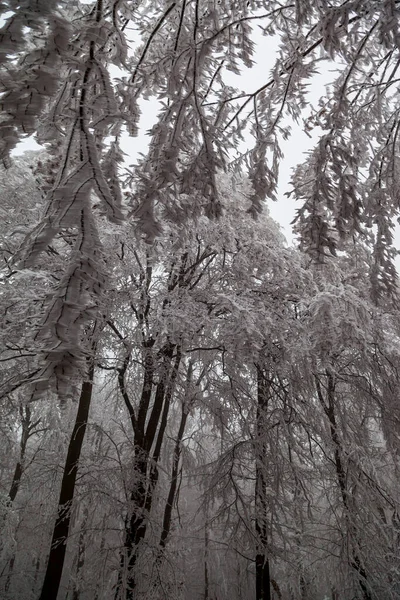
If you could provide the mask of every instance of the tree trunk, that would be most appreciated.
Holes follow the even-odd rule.
[[[12,576],[15,563],[16,556],[17,555],[13,554],[9,561],[9,567],[7,575],[7,577],[4,590],[8,593],[11,583]]]
[[[20,453],[19,458],[16,464],[12,481],[10,488],[9,495],[10,500],[12,503],[15,499],[19,490],[21,479],[23,472],[23,466],[26,450],[27,443],[35,426],[40,422],[38,421],[32,425],[31,420],[31,411],[28,403],[25,407],[25,415],[23,408],[20,406],[21,422],[21,427],[22,429],[20,443]]]
[[[150,462],[150,470],[148,479],[146,504],[145,506],[146,512],[148,515],[151,509],[153,496],[158,480],[159,473],[158,470],[158,463],[160,458],[163,441],[168,420],[169,411],[181,359],[181,353],[180,348],[178,348],[174,364],[170,374],[168,384],[164,392],[163,389],[164,397],[164,403],[162,413],[159,417],[159,426],[153,453]],[[151,443],[149,439],[148,444]]]
[[[115,600],[120,599],[133,600],[134,596],[134,592],[137,583],[134,571],[138,556],[138,546],[145,536],[147,527],[147,521],[145,512],[146,498],[146,477],[147,473],[148,457],[142,448],[136,448],[135,451],[136,456],[135,461],[135,474],[136,482],[131,493],[130,499],[132,506],[131,514],[127,516],[125,526],[125,533],[124,548],[121,554],[120,569],[116,591]],[[123,594],[123,582],[124,578],[126,582],[125,585],[125,597]]]
[[[120,567],[115,596],[115,600],[122,598],[133,600],[134,596],[134,591],[137,585],[135,567],[139,557],[138,553],[140,544],[146,535],[148,518],[152,505],[153,497],[158,478],[158,469],[157,464],[159,459],[166,426],[171,398],[181,358],[181,354],[178,348],[175,364],[171,366],[174,351],[176,347],[170,343],[166,343],[159,353],[161,360],[159,381],[156,387],[153,406],[148,417],[152,384],[154,373],[154,360],[148,360],[148,366],[145,370],[142,395],[136,420],[125,386],[124,380],[120,380],[120,388],[130,414],[135,438],[135,482],[130,496],[131,506],[131,514],[127,516],[125,524],[125,532],[124,549],[121,554]],[[122,590],[125,578],[125,596]],[[155,441],[155,447],[151,456],[151,449]]]
[[[85,561],[85,531],[87,526],[88,516],[88,508],[86,505],[83,512],[83,516],[81,524],[81,530],[79,536],[75,579],[73,585],[72,600],[79,600],[81,584],[80,580],[84,565]]]
[[[317,392],[320,403],[321,403],[329,422],[330,434],[334,449],[334,459],[336,474],[347,524],[350,535],[353,540],[357,538],[357,533],[354,526],[351,521],[351,510],[349,504],[347,481],[346,472],[343,462],[344,451],[342,447],[342,443],[339,436],[336,420],[335,401],[335,383],[334,378],[331,372],[326,371],[327,382],[326,391],[326,400],[324,397],[319,379],[316,377]],[[373,600],[367,584],[367,574],[363,566],[357,551],[353,546],[350,550],[350,566],[357,572],[359,584],[362,591],[363,600]]]
[[[182,441],[185,429],[188,413],[184,403],[182,406],[182,412],[180,424],[174,449],[172,469],[170,487],[168,496],[164,511],[162,531],[159,544],[162,549],[165,548],[170,533],[173,505],[175,500],[178,481],[179,469],[179,465],[182,447]]]
[[[102,533],[99,551],[100,558],[102,558],[104,553],[106,538],[106,516],[103,516],[102,523],[102,527],[101,529]],[[98,600],[100,595],[102,592],[102,578],[104,581],[104,561],[103,564],[103,572],[98,576],[96,588],[93,600]]]
[[[86,430],[93,388],[94,364],[89,367],[88,380],[83,382],[79,402],[75,423],[69,444],[61,485],[56,521],[54,527],[45,576],[39,600],[56,600],[61,580],[65,558],[67,541],[69,533],[71,517],[71,512],[75,489],[80,457]]]
[[[269,565],[268,550],[267,519],[268,515],[266,492],[265,463],[267,451],[265,440],[266,429],[267,425],[267,414],[269,395],[269,389],[270,385],[267,376],[261,368],[257,365],[257,402],[256,443],[255,447],[256,465],[255,506],[256,513],[255,526],[257,537],[257,549],[255,562],[256,572],[256,600],[271,600],[270,563]]]
[[[13,503],[19,490],[24,467],[23,467],[27,443],[32,433],[32,429],[37,425],[39,421],[33,424],[31,421],[31,411],[28,403],[25,407],[25,414],[22,406],[20,407],[21,423],[21,428],[20,451],[18,460],[16,464],[9,492],[9,497],[10,503]],[[14,553],[9,560],[9,566],[5,586],[4,588],[7,593],[9,590],[16,558]]]
[[[256,558],[256,600],[271,600],[270,585],[270,577],[269,560],[266,558],[264,553],[257,553]]]
[[[207,510],[205,515],[204,536],[204,600],[209,600],[209,539],[208,535]]]

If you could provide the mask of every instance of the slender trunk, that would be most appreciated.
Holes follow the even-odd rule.
[[[14,501],[16,496],[18,492],[21,479],[23,470],[22,467],[22,462],[19,460],[16,464],[15,468],[12,482],[9,493],[9,497],[12,503]]]
[[[12,481],[10,488],[9,495],[10,500],[12,503],[15,499],[19,490],[21,479],[23,472],[23,466],[26,450],[27,443],[31,434],[32,430],[37,424],[32,425],[31,420],[31,413],[29,405],[26,405],[25,410],[25,415],[22,407],[20,408],[22,432],[20,442],[20,449],[19,458],[16,464]]]
[[[143,342],[144,360],[144,371],[142,388],[137,417],[126,386],[126,375],[130,362],[130,349],[126,355],[122,366],[118,371],[118,380],[119,388],[129,414],[134,438],[134,468],[135,476],[133,489],[130,494],[131,514],[126,516],[124,529],[125,533],[124,545],[120,555],[120,564],[115,591],[114,599],[117,600],[123,597],[123,588],[126,588],[126,598],[130,598],[130,589],[131,585],[127,585],[126,577],[136,563],[136,555],[133,551],[135,544],[135,540],[140,539],[142,535],[144,520],[143,510],[146,490],[145,486],[148,458],[145,448],[145,427],[153,388],[154,370],[154,361],[153,352],[154,340],[150,338]],[[119,338],[123,341],[123,336],[113,327]]]
[[[23,472],[23,468],[27,444],[29,439],[32,434],[32,429],[34,429],[39,422],[32,424],[31,419],[31,411],[28,403],[24,408],[20,406],[21,425],[22,431],[21,433],[19,457],[15,468],[9,492],[9,499],[10,503],[13,503],[18,493]],[[4,590],[9,591],[16,558],[14,553],[9,559],[7,576]]]
[[[81,526],[81,530],[79,535],[78,548],[76,567],[76,571],[75,580],[73,584],[72,600],[79,600],[80,594],[80,580],[81,574],[83,570],[85,559],[85,532],[87,524],[88,518],[88,508],[89,507],[85,506]]]
[[[276,594],[276,599],[278,600],[282,600],[282,593],[279,586],[275,580],[271,578],[271,584],[273,589]]]
[[[12,575],[15,563],[16,556],[17,555],[13,554],[9,561],[9,565],[6,582],[5,585],[5,591],[8,592],[11,584]]]
[[[31,434],[32,428],[34,428],[37,423],[32,425],[31,420],[31,411],[28,403],[25,407],[25,414],[22,407],[20,407],[21,423],[22,431],[21,433],[19,457],[15,467],[13,476],[9,492],[9,497],[10,503],[13,503],[19,490],[23,471],[23,467],[27,443]],[[4,590],[7,592],[10,588],[12,576],[16,558],[15,553],[9,559],[7,576]]]
[[[171,363],[175,346],[168,342],[159,353],[162,360],[160,368],[160,378],[155,391],[154,402],[145,429],[146,417],[149,411],[149,405],[154,368],[154,361],[148,361],[152,371],[145,375],[142,396],[137,419],[131,417],[135,438],[135,482],[130,498],[132,510],[125,523],[125,533],[124,550],[121,555],[120,568],[116,589],[115,600],[125,597],[126,600],[134,600],[134,591],[137,585],[135,567],[139,557],[138,552],[140,544],[146,535],[148,519],[158,478],[158,462],[164,437],[172,394],[181,358],[179,349],[171,372]],[[131,405],[123,381],[123,385],[125,403]],[[125,576],[125,596],[122,591],[124,574]],[[155,440],[153,455],[149,454]]]
[[[307,586],[306,581],[303,575],[301,575],[300,578],[300,586],[301,600],[307,600]]]
[[[288,441],[288,458],[292,468],[294,480],[293,512],[293,517],[297,530],[304,534],[303,512],[301,499],[302,495],[301,487],[299,479],[297,475],[295,463],[293,459],[293,455],[290,441]],[[297,536],[296,547],[297,545],[297,552],[299,557],[297,561],[298,566],[299,578],[300,600],[307,600],[307,581],[303,572],[303,562],[302,555],[301,538]],[[274,583],[271,581],[273,587],[275,591]]]
[[[102,534],[99,551],[99,557],[102,558],[104,553],[105,544],[106,536],[106,518],[107,517],[103,516],[102,523]],[[94,595],[93,600],[98,600],[101,592],[102,590],[102,578],[104,582],[104,562],[103,564],[103,572],[100,578],[100,573],[99,575],[98,582],[96,586],[96,590]]]
[[[255,502],[256,512],[255,527],[258,539],[255,563],[256,571],[256,600],[271,600],[271,591],[270,568],[268,553],[267,516],[268,516],[266,492],[265,463],[267,451],[265,439],[267,424],[267,414],[270,384],[266,375],[261,368],[257,365],[257,395],[256,468]]]
[[[74,496],[80,457],[86,430],[93,388],[94,365],[89,367],[88,380],[83,382],[81,391],[75,423],[69,444],[61,485],[56,521],[54,527],[45,576],[39,600],[56,600],[61,580],[65,558],[67,541],[70,527],[72,505]]]
[[[40,540],[37,547],[36,552],[36,558],[34,559],[33,568],[34,566],[33,587],[36,595],[36,591],[37,583],[39,578],[41,563],[41,559],[45,553],[44,548],[47,543],[45,535],[43,531],[40,536]],[[41,503],[38,510],[38,514],[42,514],[43,508],[43,503]]]
[[[159,549],[156,561],[159,567],[161,566],[164,554],[163,551],[165,549],[170,534],[172,519],[172,514],[173,508],[177,494],[178,483],[180,470],[179,469],[180,460],[182,448],[182,442],[188,416],[189,412],[188,405],[191,403],[186,400],[182,405],[182,409],[181,418],[175,443],[172,461],[172,467],[169,491],[166,503],[164,509],[162,528],[159,544]],[[154,584],[155,591],[159,582],[155,581]]]
[[[209,540],[208,533],[207,512],[206,515],[204,530],[204,600],[209,600],[209,569],[208,565],[209,561]]]
[[[37,583],[40,567],[40,555],[38,555],[34,562],[34,577],[33,579],[35,585]]]
[[[179,469],[179,465],[182,448],[182,442],[187,420],[188,414],[185,404],[183,404],[180,424],[177,437],[174,448],[172,469],[170,487],[167,500],[164,511],[162,531],[159,544],[161,548],[165,548],[170,533],[173,505],[175,500],[178,481]]]
[[[138,546],[145,536],[147,527],[147,521],[145,512],[146,496],[146,480],[148,460],[147,453],[141,448],[135,450],[135,473],[136,481],[130,497],[132,508],[131,515],[126,517],[125,528],[124,550],[121,556],[121,564],[115,598],[126,598],[126,600],[133,600],[135,590],[137,583],[134,571],[138,556]],[[126,582],[125,585],[126,591],[124,596],[122,591],[124,574]]]
[[[181,359],[181,352],[178,347],[175,360],[164,395],[164,403],[160,421],[154,449],[150,462],[151,463],[146,495],[147,494],[145,509],[148,515],[151,509],[153,496],[158,480],[159,473],[158,470],[158,463],[161,455],[161,451],[168,419],[169,411]]]
[[[357,533],[354,526],[351,521],[351,510],[349,504],[348,489],[347,484],[346,471],[343,462],[344,453],[338,431],[335,408],[335,383],[333,375],[328,371],[326,372],[327,380],[326,400],[324,398],[320,382],[316,377],[317,393],[329,422],[330,434],[334,449],[334,457],[335,469],[345,514],[350,534],[354,541],[357,537]],[[363,600],[372,600],[372,596],[368,588],[367,581],[367,575],[357,551],[353,546],[350,551],[350,566],[357,572],[359,584],[363,595]]]

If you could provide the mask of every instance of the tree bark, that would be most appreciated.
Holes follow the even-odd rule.
[[[70,440],[62,478],[56,521],[54,527],[45,576],[39,600],[56,600],[62,576],[71,519],[71,512],[75,489],[80,457],[85,435],[92,396],[93,387],[94,365],[89,367],[88,380],[83,382],[82,386],[74,428]]]
[[[335,407],[335,382],[334,377],[330,371],[326,371],[327,384],[326,389],[326,399],[324,397],[319,379],[316,377],[317,394],[320,402],[329,421],[330,435],[333,444],[335,469],[346,519],[350,535],[353,539],[357,537],[357,533],[354,526],[351,522],[351,510],[349,505],[348,490],[346,472],[343,461],[344,452],[338,432]],[[367,584],[367,574],[355,547],[350,549],[350,566],[356,571],[364,600],[373,600]]]
[[[159,544],[161,549],[165,548],[170,533],[173,505],[175,500],[178,481],[179,469],[179,465],[182,447],[182,441],[186,425],[188,414],[185,404],[183,404],[180,424],[174,450],[170,486],[168,496],[164,511],[162,531]]]
[[[135,567],[139,556],[138,549],[146,534],[148,518],[152,505],[153,497],[158,478],[158,463],[167,422],[171,398],[182,355],[178,349],[174,365],[171,364],[176,347],[167,342],[159,353],[161,360],[159,381],[155,389],[154,402],[149,415],[149,410],[152,385],[154,374],[154,359],[149,357],[145,369],[141,401],[139,407],[137,420],[132,414],[131,419],[135,441],[135,458],[134,462],[135,474],[135,481],[130,498],[132,509],[125,522],[125,533],[124,548],[121,554],[120,567],[116,589],[115,600],[122,598],[133,600],[134,596],[134,591],[137,585]],[[129,411],[132,406],[126,391],[124,381],[120,381],[120,388]],[[123,584],[125,578],[125,595],[123,591]],[[154,450],[151,455],[151,449],[155,443]]]
[[[9,492],[10,503],[13,503],[18,493],[23,472],[23,467],[27,443],[31,435],[32,429],[36,426],[38,422],[34,424],[31,423],[31,412],[28,403],[25,408],[25,415],[22,406],[20,407],[21,423],[22,429],[20,443],[20,452],[18,460],[16,464]],[[10,587],[16,557],[14,553],[9,560],[9,567],[6,581],[4,589],[7,593]]]
[[[21,479],[23,472],[23,467],[27,444],[28,440],[34,432],[33,430],[38,424],[40,420],[35,423],[31,423],[31,411],[28,403],[25,407],[25,414],[22,407],[20,407],[21,423],[22,433],[21,431],[20,448],[20,454],[15,469],[9,493],[10,500],[12,503],[15,499],[19,490]]]
[[[255,527],[258,540],[255,563],[256,571],[256,600],[271,600],[271,588],[270,567],[268,555],[267,508],[266,490],[265,467],[265,462],[267,451],[265,439],[270,384],[266,374],[261,367],[257,366],[257,400],[256,445],[255,449],[256,461],[255,508],[256,512]]]
[[[204,600],[209,600],[209,540],[208,533],[207,510],[205,513],[204,537]]]
[[[83,512],[83,516],[81,524],[81,530],[79,536],[78,548],[77,557],[75,579],[73,583],[72,600],[79,600],[80,596],[81,583],[80,580],[82,572],[84,567],[85,559],[85,531],[87,526],[88,516],[88,508],[86,505]]]

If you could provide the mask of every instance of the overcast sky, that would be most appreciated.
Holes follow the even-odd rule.
[[[289,183],[293,167],[300,163],[307,152],[315,145],[319,134],[318,130],[314,130],[311,137],[304,132],[302,122],[297,124],[292,122],[292,133],[289,139],[281,143],[281,148],[284,154],[284,158],[281,164],[280,171],[277,202],[269,201],[269,208],[271,216],[281,225],[284,234],[289,244],[293,242],[291,222],[295,215],[297,204],[294,200],[285,196],[285,192],[289,191],[290,187]],[[255,64],[251,69],[244,68],[239,76],[225,70],[224,79],[228,84],[246,92],[253,92],[269,80],[270,71],[274,64],[278,49],[278,39],[271,36],[263,36],[260,27],[255,26],[253,39],[256,45]],[[140,153],[146,153],[150,139],[148,133],[151,127],[156,123],[159,104],[155,99],[139,101],[142,112],[140,123],[139,135],[135,138],[124,136],[121,142],[122,149],[127,154],[126,163],[132,165],[137,161]],[[321,62],[319,74],[314,77],[309,86],[309,98],[310,106],[317,106],[319,98],[325,93],[326,86],[335,78],[334,65]],[[32,137],[18,145],[13,154],[18,155],[27,150],[41,150]],[[396,246],[400,249],[400,226],[396,224],[395,241]],[[249,148],[254,145],[254,138],[248,137]],[[118,76],[118,68],[113,75]],[[400,271],[400,258],[397,262]]]

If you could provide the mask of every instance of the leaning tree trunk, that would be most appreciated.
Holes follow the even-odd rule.
[[[66,548],[70,527],[72,507],[80,458],[86,430],[93,389],[94,364],[90,365],[87,381],[83,381],[76,418],[72,434],[70,440],[62,478],[56,521],[54,527],[45,576],[39,600],[56,600],[61,580],[66,552]]]
[[[269,393],[269,382],[266,375],[261,367],[257,366],[257,412],[255,449],[256,465],[255,506],[256,513],[255,526],[257,537],[257,548],[255,564],[256,572],[256,600],[271,600],[271,589],[270,566],[268,555],[268,543],[267,520],[268,516],[266,492],[265,462],[267,453],[267,449],[265,440],[267,424],[267,416]]]

